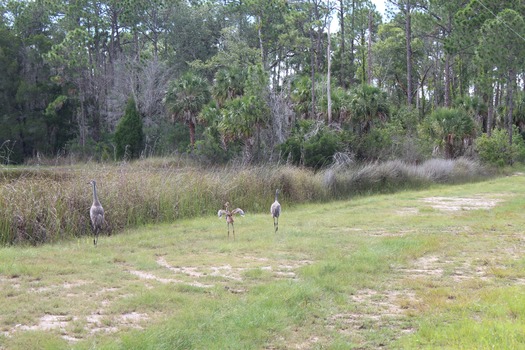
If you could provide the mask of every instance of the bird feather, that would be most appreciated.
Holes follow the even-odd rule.
[[[236,214],[238,213],[242,216],[246,215],[245,214],[245,213],[242,209],[238,208],[236,208],[236,209],[232,211],[232,214]]]
[[[281,206],[279,202],[275,201],[271,206],[271,210],[270,211],[273,217],[279,217],[280,215],[281,210]]]

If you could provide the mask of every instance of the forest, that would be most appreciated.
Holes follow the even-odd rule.
[[[46,159],[110,161],[184,154],[206,164],[248,164],[285,163],[318,169],[336,163],[400,160],[416,164],[434,157],[450,159],[469,157],[500,166],[525,160],[525,2],[516,0],[386,0],[386,12],[381,14],[370,0],[1,0],[0,6],[0,161],[4,164],[19,164],[42,161]]]

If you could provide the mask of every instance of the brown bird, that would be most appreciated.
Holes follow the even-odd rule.
[[[278,221],[281,211],[281,206],[279,202],[278,203],[278,198],[279,190],[277,189],[275,193],[275,200],[272,204],[270,210],[271,213],[274,220],[274,229],[276,233],[278,230]]]
[[[231,223],[233,234],[233,239],[235,240],[234,224],[234,220],[233,216],[238,213],[242,216],[246,215],[245,214],[243,210],[239,208],[237,208],[231,211],[229,209],[229,202],[225,202],[225,209],[220,209],[218,212],[218,217],[221,218],[224,214],[225,216],[228,228],[228,238],[229,240],[230,230],[230,225]]]
[[[94,238],[93,242],[96,247],[98,240],[98,236],[104,224],[104,210],[98,198],[97,193],[96,186],[96,182],[97,181],[93,180],[89,182],[93,187],[93,203],[90,209],[90,216],[93,230],[94,230]]]

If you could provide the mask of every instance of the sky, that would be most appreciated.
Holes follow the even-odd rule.
[[[383,21],[386,21],[385,14],[386,0],[371,0],[372,3],[376,6],[376,10],[383,16]],[[330,29],[332,33],[337,32],[339,29],[339,23],[338,16],[333,16],[331,24]]]
[[[381,13],[383,16],[384,18],[385,10],[385,0],[371,0],[371,1],[376,7],[377,11]]]

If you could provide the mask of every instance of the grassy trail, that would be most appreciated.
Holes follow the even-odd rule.
[[[274,235],[271,215],[258,214],[235,218],[236,240],[227,239],[226,221],[217,219],[214,213],[203,219],[177,221],[171,224],[142,227],[109,237],[101,236],[95,249],[90,237],[38,247],[11,247],[0,250],[0,349],[378,349],[404,349],[445,348],[456,349],[521,348],[525,346],[525,236],[524,231],[525,175],[517,175],[471,184],[433,187],[424,191],[406,191],[395,194],[353,198],[346,201],[290,207],[284,200],[278,233]]]

